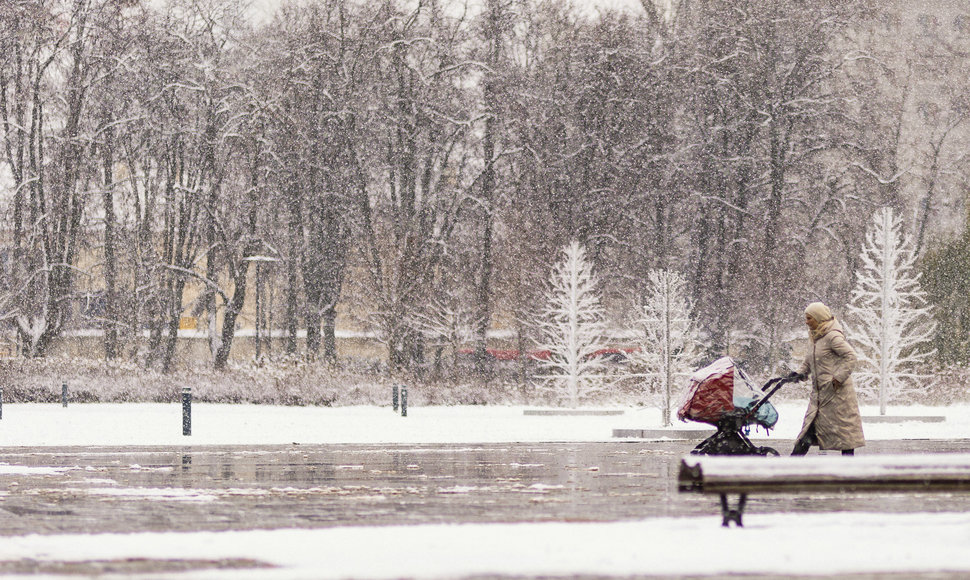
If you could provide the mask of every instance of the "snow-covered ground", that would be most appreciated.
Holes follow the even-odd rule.
[[[0,541],[0,561],[68,562],[129,559],[253,559],[273,567],[248,570],[198,570],[171,574],[172,578],[453,578],[474,575],[568,576],[580,574],[604,576],[793,573],[816,575],[893,572],[970,574],[970,513],[876,514],[872,513],[748,514],[744,528],[722,528],[712,500],[712,515],[699,518],[665,518],[607,523],[466,524],[210,532],[15,536]],[[655,429],[661,425],[657,411],[629,408],[620,416],[525,416],[521,407],[411,407],[406,418],[386,407],[302,408],[193,404],[191,437],[181,435],[181,407],[176,404],[71,404],[68,408],[47,404],[6,404],[0,422],[0,447],[64,445],[195,445],[308,443],[472,443],[477,442],[610,441],[616,428]],[[945,415],[945,423],[865,424],[868,439],[938,438],[959,439],[970,437],[970,405],[941,408],[892,408],[892,415]],[[799,430],[804,404],[781,404],[779,424],[767,439],[791,439]],[[0,454],[0,503],[5,487],[26,467],[6,464]],[[876,415],[876,409],[866,408],[863,415]],[[692,425],[676,424],[678,430]]]
[[[193,404],[191,410],[191,436],[182,436],[182,409],[180,404],[70,404],[66,409],[57,404],[4,404],[0,424],[0,446],[121,445],[182,445],[392,443],[473,443],[576,441],[611,441],[614,429],[660,429],[660,414],[655,409],[625,408],[623,415],[595,416],[526,416],[522,407],[484,406],[409,407],[406,418],[386,407],[282,407],[253,405]],[[970,405],[944,407],[911,407],[889,408],[892,416],[946,416],[945,422],[865,423],[864,429],[868,439],[955,439],[970,437]],[[768,435],[762,429],[752,433],[754,439],[793,439],[800,430],[805,404],[778,404],[779,422]],[[671,429],[713,429],[703,424],[675,422]],[[863,415],[879,415],[875,407],[864,407]]]
[[[272,569],[207,571],[173,574],[172,578],[266,579],[273,580],[344,578],[458,578],[471,575],[562,576],[584,575],[597,576],[740,574],[797,574],[970,572],[970,513],[910,514],[835,513],[831,514],[765,515],[750,518],[745,528],[720,528],[718,518],[664,519],[609,523],[478,524],[339,528],[316,530],[280,530],[207,533],[149,533],[126,535],[31,536],[4,538],[0,548],[0,560],[22,559],[76,561],[138,558],[165,559],[249,558],[277,566]]]

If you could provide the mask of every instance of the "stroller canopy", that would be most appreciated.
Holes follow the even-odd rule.
[[[678,418],[683,421],[694,421],[716,425],[725,414],[737,410],[748,410],[766,394],[746,376],[730,357],[723,357],[692,374],[689,385],[682,395],[678,410]],[[778,414],[770,402],[765,402],[749,420],[749,424],[758,424],[769,429],[774,426],[778,419]]]

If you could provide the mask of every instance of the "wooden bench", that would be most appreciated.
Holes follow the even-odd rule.
[[[732,522],[741,527],[744,508],[749,493],[829,493],[836,492],[859,493],[893,493],[970,492],[970,454],[931,454],[855,456],[827,455],[804,457],[714,456],[691,456],[682,460],[678,476],[678,491],[720,495],[723,527]],[[735,509],[729,506],[728,496],[733,494],[739,496]]]

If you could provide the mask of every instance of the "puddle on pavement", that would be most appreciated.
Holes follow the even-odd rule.
[[[404,445],[283,446],[260,448],[119,448],[0,449],[0,536],[33,533],[67,533],[210,530],[474,522],[607,521],[664,516],[672,517],[701,515],[718,518],[720,509],[716,498],[678,493],[675,482],[679,461],[693,446],[683,442],[613,442],[576,444]],[[876,510],[883,511],[950,511],[970,508],[970,494],[930,496],[832,496],[805,498],[794,496],[751,497],[747,513],[782,511]],[[872,442],[866,452],[963,451],[965,442],[922,442]]]

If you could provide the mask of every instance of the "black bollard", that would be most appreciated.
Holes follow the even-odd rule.
[[[398,407],[398,385],[392,385],[392,403],[393,411],[397,413]]]
[[[182,389],[182,419],[183,435],[187,436],[191,435],[191,405],[192,395],[190,386],[184,386]]]
[[[66,383],[62,383],[62,405],[65,409],[68,405],[68,388]]]
[[[401,386],[400,390],[401,394],[401,416],[406,418],[407,414],[407,389],[405,386]]]

